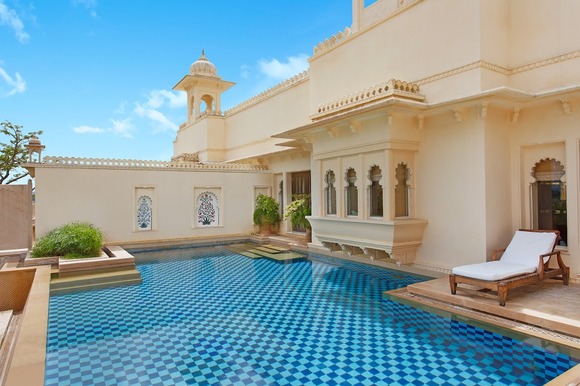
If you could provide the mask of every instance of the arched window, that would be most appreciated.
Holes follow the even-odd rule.
[[[197,226],[217,226],[219,221],[219,207],[218,198],[214,192],[207,191],[198,195],[196,202],[196,212]]]
[[[383,217],[383,187],[379,183],[382,177],[382,170],[377,166],[375,165],[370,168],[369,174],[369,180],[371,181],[371,185],[369,186],[370,194],[370,217]]]
[[[562,178],[565,174],[564,167],[560,162],[552,158],[540,160],[532,169],[531,175],[536,180],[531,185],[532,219],[534,229],[559,230],[562,239],[560,245],[567,245],[567,217],[566,194],[566,185]]]
[[[140,231],[148,231],[152,229],[152,200],[150,196],[143,195],[138,198],[137,203],[137,229]]]
[[[326,183],[325,192],[325,197],[326,215],[337,215],[336,206],[336,189],[334,185],[336,180],[334,172],[330,170],[326,172],[325,179],[325,185]]]
[[[395,176],[397,183],[395,187],[395,217],[410,217],[409,202],[409,192],[410,172],[405,163],[399,163],[395,171]]]
[[[200,106],[200,112],[205,112],[203,111],[212,112],[214,111],[214,107],[213,102],[214,101],[213,97],[207,94],[206,94],[201,97],[201,99],[203,104],[205,105],[205,108],[203,108],[204,106]]]
[[[355,184],[357,177],[356,171],[352,168],[348,168],[346,172],[345,179],[347,184],[345,189],[346,191],[346,216],[358,216],[358,192],[357,187]]]

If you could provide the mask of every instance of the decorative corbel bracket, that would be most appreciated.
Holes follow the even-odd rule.
[[[326,128],[328,134],[330,138],[337,138],[339,134],[339,130],[338,127],[329,127],[331,128]]]
[[[420,132],[424,127],[424,115],[422,114],[418,114],[417,117],[417,128]]]
[[[361,132],[362,128],[362,123],[359,121],[352,121],[349,123],[349,127],[352,133],[357,133]]]
[[[561,100],[562,105],[562,109],[565,115],[572,113],[571,112],[571,108],[570,104],[568,100]]]
[[[520,108],[519,107],[515,107],[511,113],[510,119],[510,123],[517,123],[519,119],[520,112]]]
[[[483,102],[480,106],[479,113],[479,117],[480,119],[484,119],[487,117],[488,109],[488,104],[487,102]]]
[[[454,116],[457,123],[462,123],[464,119],[463,113],[462,110],[458,109],[456,109],[452,112],[454,112]]]

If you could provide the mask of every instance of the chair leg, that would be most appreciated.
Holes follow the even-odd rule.
[[[570,268],[568,267],[564,267],[562,270],[562,276],[563,284],[567,286],[569,285],[570,273]]]
[[[499,286],[497,292],[498,292],[499,304],[501,306],[505,306],[505,301],[506,303],[508,290],[507,288],[503,286]]]
[[[456,294],[457,284],[455,280],[455,275],[451,274],[450,276],[449,274],[449,282],[450,286],[451,294],[455,295]]]

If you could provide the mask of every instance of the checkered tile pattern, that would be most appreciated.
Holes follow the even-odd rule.
[[[248,385],[458,385],[543,384],[580,361],[526,342],[519,341],[384,299],[381,292],[423,280],[396,272],[320,256],[288,263],[265,259],[250,259],[230,252],[221,247],[135,252],[143,279],[143,285],[51,297],[50,308],[46,378],[46,385],[176,385],[199,384]]]

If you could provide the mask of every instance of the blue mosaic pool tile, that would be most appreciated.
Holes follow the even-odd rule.
[[[248,259],[218,247],[137,253],[143,285],[52,297],[50,307],[46,377],[46,385],[74,384],[83,385],[173,385],[202,384],[245,385],[461,385],[542,384],[576,364],[579,360],[384,299],[381,292],[423,280],[418,277],[316,255],[309,260],[283,263],[268,259]]]

